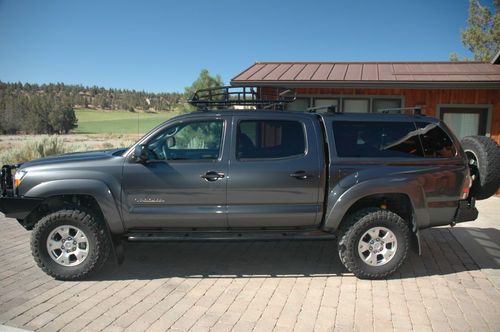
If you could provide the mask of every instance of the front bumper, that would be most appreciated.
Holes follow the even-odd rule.
[[[476,207],[475,206],[475,200],[474,198],[470,198],[466,200],[460,200],[453,220],[456,224],[457,223],[476,220],[478,216],[478,211]]]
[[[4,197],[0,197],[0,210],[6,217],[13,218],[20,220],[25,219],[42,201],[42,199],[36,198]]]

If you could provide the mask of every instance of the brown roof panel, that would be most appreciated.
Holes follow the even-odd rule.
[[[286,73],[285,73],[281,76],[280,80],[295,80],[295,77],[304,69],[305,65],[306,64],[293,64]]]
[[[251,80],[259,80],[263,79],[276,68],[280,65],[277,64],[268,64],[251,76],[248,78]]]
[[[354,81],[361,80],[362,71],[363,67],[363,64],[359,64],[355,63],[357,64],[349,64],[347,70],[346,74],[344,79],[350,81]]]
[[[292,65],[293,64],[279,64],[279,65],[263,79],[268,80],[278,80],[284,73],[288,71]]]
[[[328,80],[333,80],[340,81],[344,80],[347,71],[348,65],[348,64],[341,63],[339,64],[335,64],[328,78]]]
[[[248,69],[241,73],[236,77],[232,80],[246,80],[251,76],[264,67],[266,64],[261,63],[257,63],[252,66],[248,68]]]
[[[320,64],[319,67],[312,77],[311,80],[327,80],[329,75],[331,72],[334,66],[333,64]]]
[[[394,80],[396,79],[393,73],[393,65],[391,64],[379,64],[377,65],[378,69],[378,74],[379,80],[384,80],[382,81],[389,80]]]
[[[319,67],[319,64],[307,64],[303,70],[296,76],[295,80],[310,80]]]
[[[291,83],[308,85],[307,83],[324,85],[333,84],[337,85],[344,84],[353,86],[370,84],[375,85],[379,83],[386,85],[393,83],[395,87],[401,84],[411,85],[416,84],[420,86],[427,84],[432,85],[438,84],[442,86],[448,83],[455,87],[459,85],[465,87],[475,86],[484,87],[488,86],[500,87],[500,65],[483,62],[258,62],[232,79],[232,84],[258,85],[260,81],[269,84]]]
[[[362,75],[361,79],[363,80],[367,80],[374,81],[378,80],[378,73],[377,64],[364,64],[362,70]]]

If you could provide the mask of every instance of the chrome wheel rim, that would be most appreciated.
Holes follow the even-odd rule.
[[[51,259],[60,265],[65,266],[75,266],[81,264],[87,258],[89,251],[89,243],[86,235],[80,228],[70,225],[62,225],[54,229],[49,235],[47,239],[47,250]]]
[[[361,236],[358,245],[358,253],[363,262],[371,266],[381,266],[387,264],[394,256],[397,250],[397,240],[395,234],[389,229],[385,227],[372,227]]]

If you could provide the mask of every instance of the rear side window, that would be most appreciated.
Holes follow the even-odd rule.
[[[238,159],[267,158],[281,158],[302,155],[305,153],[305,135],[302,123],[297,121],[267,120],[245,120],[238,123],[237,132],[237,145],[236,154]]]
[[[423,153],[421,147],[418,136],[419,133],[413,122],[382,122],[368,121],[364,122],[352,121],[333,121],[333,130],[338,157],[388,158],[408,158],[423,157]]]
[[[442,128],[440,128],[437,124],[433,123],[417,122],[416,125],[420,132],[420,136],[422,143],[425,157],[446,158],[454,157],[456,154],[456,150],[453,143],[451,139]]]

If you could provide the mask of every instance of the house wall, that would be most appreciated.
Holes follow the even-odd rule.
[[[396,88],[388,89],[345,88],[299,88],[295,91],[300,95],[379,95],[404,96],[404,103],[403,107],[408,107],[421,106],[426,115],[436,116],[438,105],[448,104],[459,105],[491,105],[491,125],[490,129],[491,137],[500,144],[500,90],[474,89],[401,89]]]

